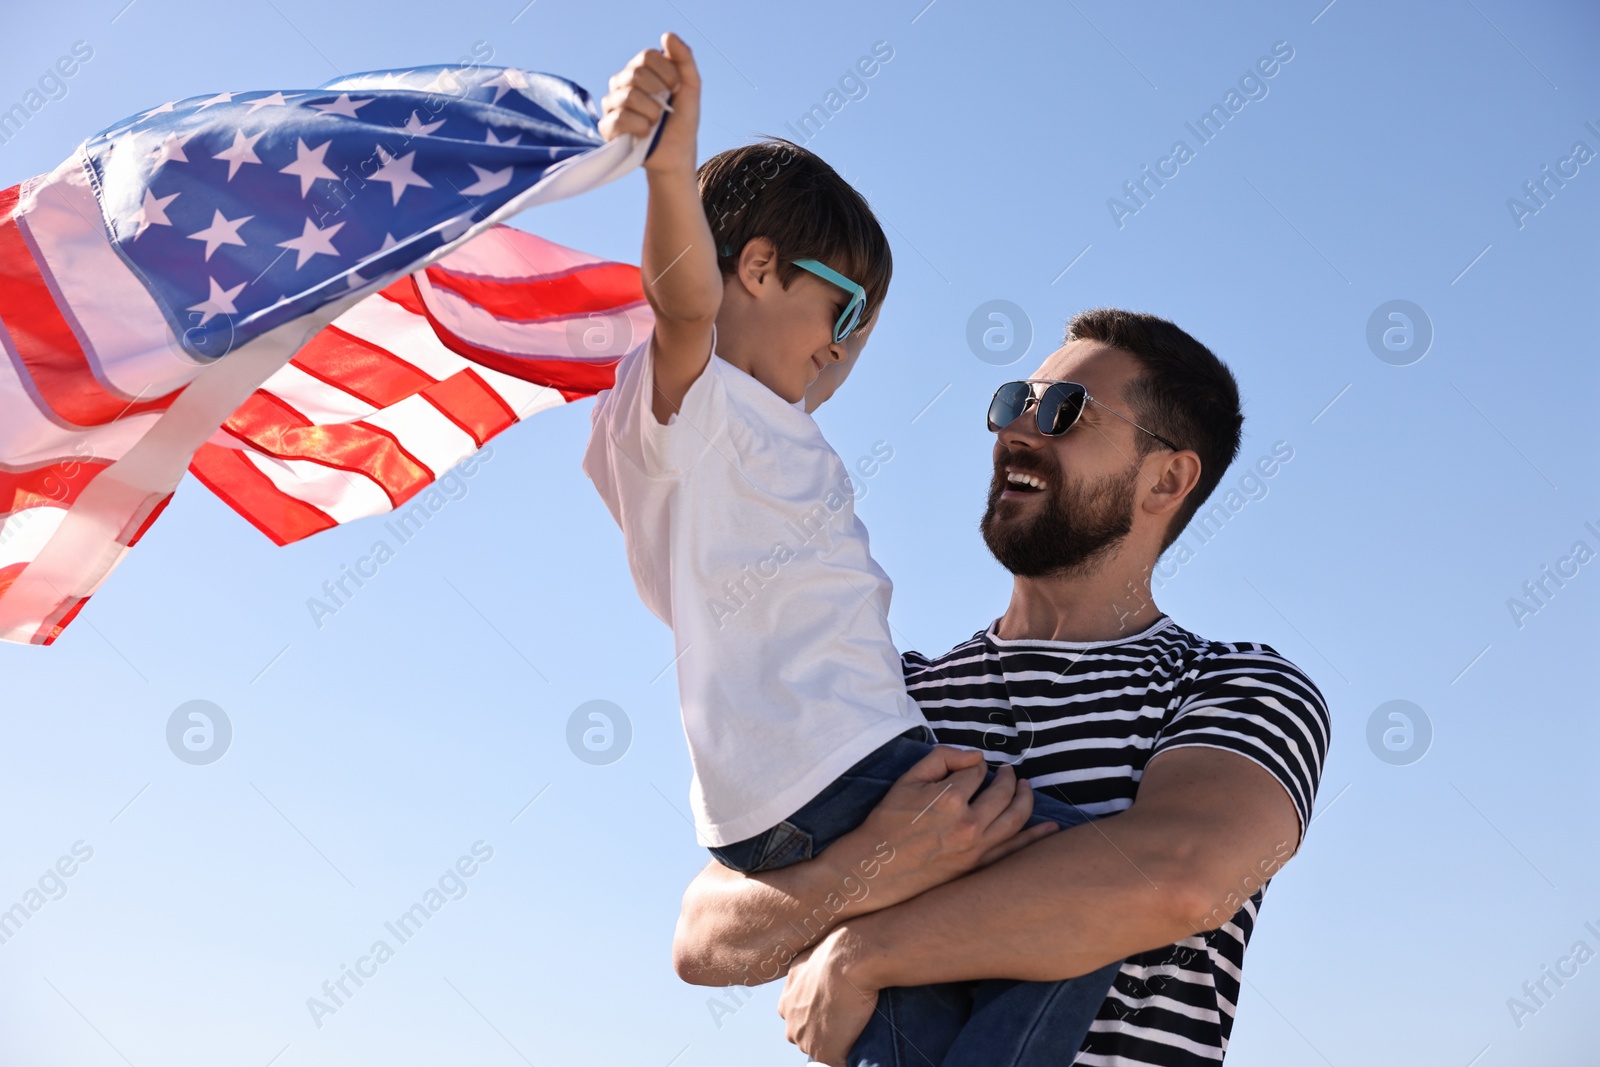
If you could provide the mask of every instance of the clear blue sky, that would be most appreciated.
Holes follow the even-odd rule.
[[[0,45],[0,108],[17,101],[80,39],[95,54],[0,152],[4,185],[50,169],[82,139],[129,113],[205,91],[311,87],[342,72],[453,61],[487,40],[498,62],[567,75],[597,91],[631,54],[674,27],[698,49],[707,85],[703,154],[798,121],[878,41],[894,53],[810,142],[868,195],[889,226],[899,270],[883,319],[854,378],[819,420],[846,461],[885,441],[894,449],[859,507],[896,586],[892,620],[905,645],[938,654],[1000,613],[1009,584],[976,535],[990,467],[982,410],[995,384],[1036,367],[1074,310],[1108,303],[1170,316],[1231,363],[1246,393],[1246,441],[1228,486],[1282,441],[1294,455],[1163,585],[1159,604],[1199,634],[1267,641],[1308,669],[1331,701],[1335,731],[1316,818],[1302,853],[1272,885],[1248,962],[1230,1064],[1588,1065],[1600,999],[1600,959],[1577,965],[1575,942],[1600,954],[1595,647],[1600,617],[1600,562],[1577,563],[1574,543],[1600,553],[1600,493],[1594,466],[1600,160],[1577,163],[1574,142],[1600,153],[1600,15],[1580,2],[1180,4],[1145,13],[1103,2],[993,6],[964,0],[738,5],[708,1],[387,3],[374,19],[364,5],[98,0],[18,9]],[[0,1063],[67,1065],[603,1062],[686,1067],[801,1061],[783,1045],[773,985],[721,1020],[670,972],[668,949],[681,888],[704,861],[686,818],[687,761],[677,717],[670,634],[636,602],[617,531],[579,468],[588,402],[538,417],[500,438],[468,487],[320,629],[305,603],[383,533],[374,519],[278,550],[191,479],[161,521],[54,648],[2,647],[0,908],[14,903],[80,841],[94,853],[0,950]],[[449,903],[318,1029],[305,1006],[479,840],[494,851]],[[642,174],[520,219],[518,224],[593,252],[636,261],[644,206]],[[166,723],[179,704],[199,698],[224,708],[234,735],[221,761],[192,767],[167,748]],[[590,766],[568,749],[567,718],[590,699],[624,708],[633,739],[616,763]],[[1032,347],[1009,368],[977,358],[966,337],[973,311],[997,298],[1022,308]],[[1368,319],[1393,299],[1422,308],[1433,337],[1424,356],[1368,345]],[[1425,755],[1368,745],[1368,718],[1393,699],[1422,708],[1432,733]],[[1207,144],[1187,131],[1280,41],[1293,53]],[[1107,205],[1182,139],[1194,153],[1142,204]],[[1520,617],[1507,604],[1548,566],[1576,573]],[[1566,957],[1569,977],[1533,1002],[1522,989]],[[1522,189],[1546,168],[1570,174],[1537,205]]]

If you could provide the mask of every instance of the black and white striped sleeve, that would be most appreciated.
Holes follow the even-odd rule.
[[[1330,719],[1324,698],[1309,676],[1266,644],[1247,643],[1215,645],[1211,654],[1200,660],[1181,703],[1161,729],[1153,747],[1152,756],[1168,749],[1192,746],[1210,747],[1234,752],[1260,765],[1285,787],[1299,817],[1301,838],[1308,824],[1329,744]]]

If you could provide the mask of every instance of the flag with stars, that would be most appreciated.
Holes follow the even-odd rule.
[[[304,524],[273,534],[229,487],[221,450],[251,453],[252,462],[279,462],[277,488],[292,493],[296,478],[341,465],[341,458],[273,456],[273,433],[251,439],[236,427],[273,384],[309,372],[289,364],[303,348],[332,390],[359,395],[360,361],[327,354],[354,335],[339,324],[372,321],[409,299],[434,340],[401,330],[367,344],[403,361],[411,344],[491,367],[456,366],[357,406],[300,420],[293,428],[363,419],[375,426],[417,397],[443,412],[438,397],[453,396],[462,412],[483,411],[462,387],[494,377],[509,417],[476,423],[458,444],[456,460],[526,412],[602,388],[615,355],[579,345],[530,343],[528,331],[549,339],[560,310],[518,316],[514,303],[562,274],[597,262],[498,225],[515,212],[609,182],[643,161],[647,139],[601,140],[589,95],[563,78],[505,68],[474,66],[378,72],[343,78],[317,89],[218,93],[163,104],[122,121],[86,141],[57,170],[0,192],[0,624],[0,640],[51,644],[165,507],[189,464],[222,497],[281,542],[316,530]],[[575,297],[570,314],[621,311],[640,305],[635,269],[630,283]],[[441,452],[418,478],[385,497],[392,508],[455,462]],[[473,315],[486,315],[519,339],[471,340]],[[480,240],[510,251],[518,265],[485,265]],[[499,303],[489,309],[439,309],[482,291]],[[355,515],[348,507],[318,529]]]

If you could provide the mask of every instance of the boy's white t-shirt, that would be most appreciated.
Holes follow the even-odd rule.
[[[781,822],[871,751],[926,720],[905,687],[902,666],[887,623],[892,583],[870,555],[867,531],[854,512],[851,478],[809,414],[714,354],[665,426],[653,416],[653,340],[647,340],[620,360],[613,388],[598,394],[583,466],[623,532],[630,568],[643,603],[674,630],[682,717],[693,769],[691,800],[699,844],[713,847],[744,840]]]

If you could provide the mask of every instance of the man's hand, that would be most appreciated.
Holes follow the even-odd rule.
[[[792,962],[778,1009],[786,1022],[786,1038],[818,1063],[834,1067],[845,1067],[850,1050],[871,1019],[878,1002],[878,990],[858,986],[845,973],[852,949],[847,926],[839,928]]]
[[[896,782],[856,832],[863,841],[886,842],[894,849],[895,862],[886,864],[875,889],[897,902],[989,864],[1059,829],[1053,822],[1023,830],[1033,811],[1032,787],[1008,765],[1000,768],[987,788],[981,788],[988,770],[981,752],[938,745]]]
[[[603,115],[598,129],[607,141],[627,132],[641,138],[649,135],[665,111],[672,113],[654,150],[644,163],[646,171],[675,171],[693,173],[696,167],[696,136],[699,118],[701,83],[691,50],[676,34],[666,33],[662,37],[662,49],[641,50],[610,82],[610,91],[602,100]]]

